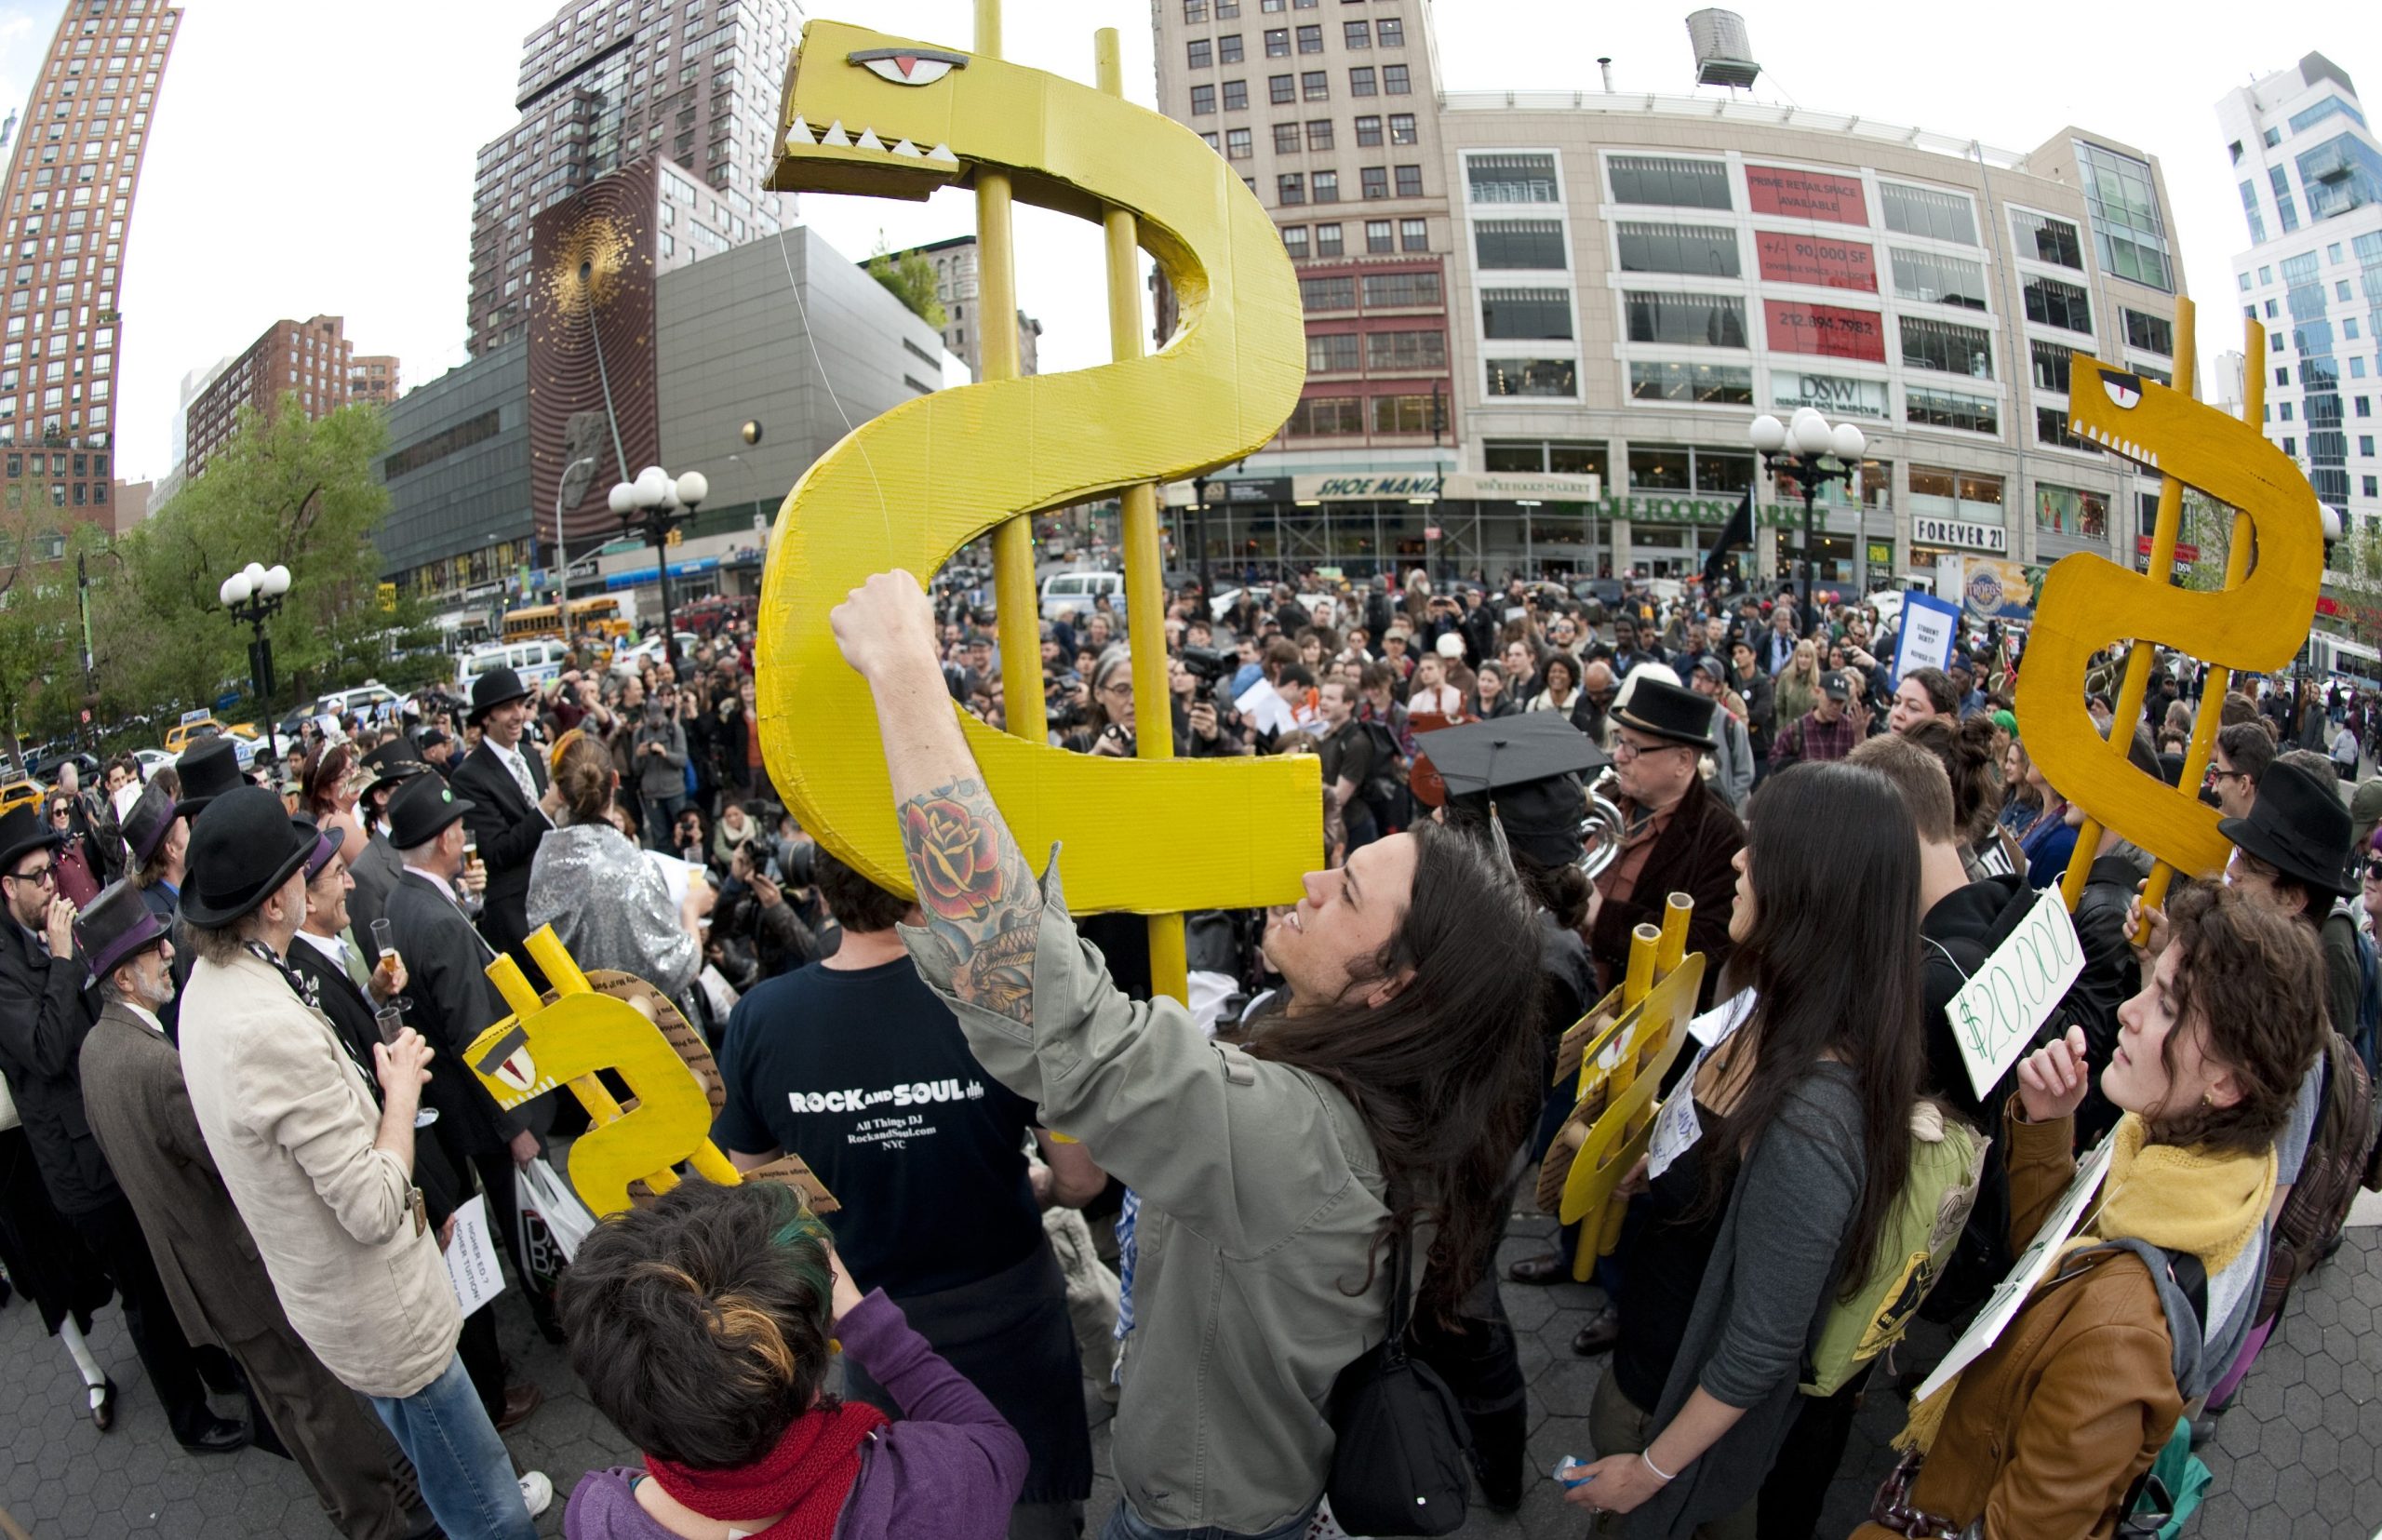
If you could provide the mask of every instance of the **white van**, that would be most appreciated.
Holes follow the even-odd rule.
[[[501,667],[512,667],[523,681],[533,689],[558,677],[568,662],[569,652],[558,640],[534,640],[481,648],[466,655],[459,663],[455,692],[468,701],[475,679]]]
[[[1055,620],[1063,610],[1072,610],[1078,620],[1088,618],[1094,609],[1094,599],[1105,596],[1113,609],[1121,614],[1124,603],[1124,581],[1121,573],[1106,571],[1078,571],[1054,574],[1045,580],[1041,593],[1041,617],[1046,620]]]

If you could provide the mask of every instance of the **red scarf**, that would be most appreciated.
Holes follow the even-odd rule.
[[[830,1409],[816,1409],[793,1421],[772,1452],[749,1466],[704,1471],[647,1454],[646,1463],[650,1475],[676,1502],[706,1518],[728,1522],[784,1515],[764,1533],[772,1540],[831,1540],[849,1492],[860,1470],[859,1443],[890,1420],[881,1412],[863,1403],[847,1402]]]

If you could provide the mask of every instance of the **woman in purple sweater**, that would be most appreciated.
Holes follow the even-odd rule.
[[[767,1182],[729,1188],[689,1180],[651,1205],[613,1216],[586,1239],[562,1283],[558,1303],[574,1365],[594,1404],[645,1453],[646,1467],[589,1471],[569,1500],[564,1529],[573,1540],[1001,1540],[1027,1466],[1024,1443],[978,1390],[933,1352],[880,1291],[863,1298],[840,1267],[823,1224],[803,1212],[791,1190]],[[874,1408],[821,1395],[836,1340],[901,1405],[905,1420],[890,1424]]]

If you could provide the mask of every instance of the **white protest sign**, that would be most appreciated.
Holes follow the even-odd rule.
[[[453,1212],[454,1232],[443,1258],[463,1315],[468,1317],[495,1298],[504,1288],[487,1212],[486,1198],[482,1193]]]
[[[1658,1180],[1677,1158],[1700,1141],[1702,1130],[1693,1097],[1695,1078],[1711,1048],[1700,1049],[1689,1069],[1665,1101],[1651,1133],[1646,1154],[1647,1180]]]
[[[1914,1401],[1926,1399],[1989,1349],[2019,1313],[2036,1284],[2076,1229],[2108,1170],[2114,1147],[2107,1137],[2080,1164],[2072,1185],[1970,1326],[1916,1393]]]
[[[1904,595],[1898,644],[1894,672],[1896,682],[1919,667],[1947,668],[1952,656],[1961,621],[1960,607],[1927,595],[1913,592]]]
[[[1985,961],[1946,1007],[1948,1020],[1977,1097],[1986,1099],[2012,1064],[2029,1047],[2037,1031],[2080,974],[2084,961],[2072,917],[2054,887],[2040,891],[2028,915]]]

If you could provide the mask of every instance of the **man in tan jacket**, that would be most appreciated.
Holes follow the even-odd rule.
[[[284,957],[306,913],[305,861],[316,840],[312,827],[290,821],[272,792],[245,786],[215,799],[194,824],[181,914],[195,960],[187,987],[181,1050],[192,1105],[223,1183],[242,1214],[291,1324],[335,1377],[367,1397],[416,1468],[425,1503],[454,1540],[534,1540],[533,1512],[551,1501],[552,1486],[541,1473],[515,1480],[511,1462],[456,1353],[462,1316],[412,1175],[414,1119],[431,1051],[409,1027],[373,1055],[386,1103],[378,1108],[328,1019],[309,1002]]]

